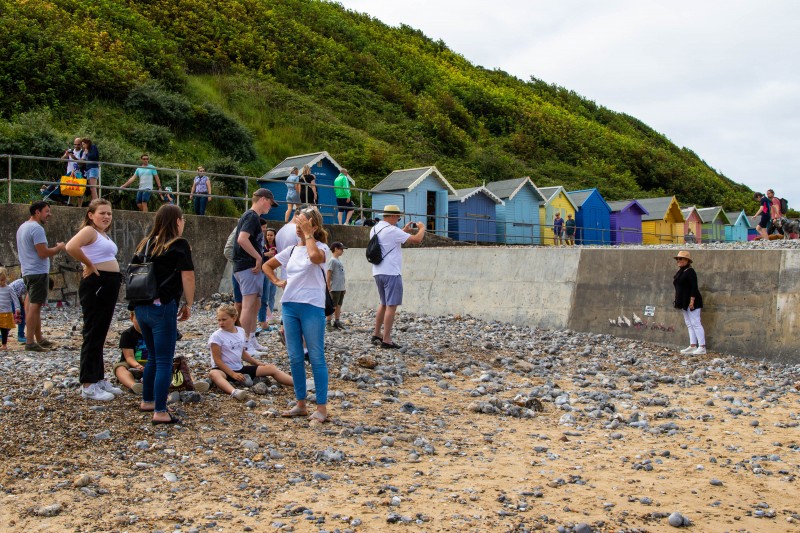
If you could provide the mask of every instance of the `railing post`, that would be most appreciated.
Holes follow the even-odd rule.
[[[8,186],[8,198],[7,203],[12,203],[12,186],[11,182],[12,178],[12,159],[10,153],[8,156],[8,172],[7,176]]]
[[[175,197],[175,201],[177,206],[180,207],[180,175],[180,171],[177,171],[176,176],[176,184]]]
[[[96,190],[97,198],[102,198],[102,163],[98,163],[97,189]]]

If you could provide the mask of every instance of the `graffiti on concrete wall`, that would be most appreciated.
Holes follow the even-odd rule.
[[[675,327],[652,321],[644,320],[635,313],[633,313],[631,318],[625,315],[620,315],[615,319],[610,317],[608,320],[610,327],[620,327],[640,329],[661,330],[659,331],[673,332]]]

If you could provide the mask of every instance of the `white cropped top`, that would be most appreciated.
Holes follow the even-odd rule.
[[[97,233],[97,237],[94,242],[81,248],[84,253],[92,264],[102,263],[107,261],[116,260],[116,255],[118,251],[117,245],[107,236],[101,234],[95,230]]]

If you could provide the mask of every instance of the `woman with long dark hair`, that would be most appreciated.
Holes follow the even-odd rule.
[[[326,264],[332,253],[327,244],[327,233],[323,227],[321,214],[316,208],[310,207],[302,210],[296,218],[297,235],[300,240],[299,244],[286,248],[263,265],[262,269],[273,284],[284,289],[282,300],[282,313],[287,349],[289,357],[297,403],[293,408],[283,413],[284,417],[308,416],[311,422],[319,423],[327,421],[328,370],[324,353],[326,284]],[[303,343],[305,339],[316,390],[316,411],[309,416],[306,405],[307,395]],[[283,267],[287,280],[279,280],[274,272],[277,267]]]
[[[301,187],[300,192],[300,199],[303,204],[312,205],[318,204],[318,193],[316,185],[316,176],[312,174],[309,165],[304,165],[302,168],[301,174],[299,182]]]
[[[110,202],[104,199],[95,199],[90,202],[83,222],[78,232],[66,245],[66,252],[84,265],[78,292],[83,318],[83,340],[80,357],[80,381],[82,385],[81,394],[85,399],[102,400],[112,400],[117,395],[122,394],[122,390],[111,385],[104,377],[104,367],[103,350],[109,328],[112,321],[122,279],[119,264],[116,258],[118,250],[117,246],[108,234],[112,221],[112,210]]]
[[[135,312],[149,355],[143,373],[142,383],[143,387],[140,411],[153,411],[152,424],[171,424],[181,422],[167,410],[167,397],[172,376],[172,367],[177,337],[177,320],[184,321],[190,317],[195,291],[195,277],[190,245],[182,236],[185,222],[181,208],[172,204],[164,204],[157,210],[153,227],[149,233],[137,246],[137,255],[147,253],[153,263],[158,287],[158,298],[150,302],[136,302]],[[180,303],[182,296],[185,302]]]

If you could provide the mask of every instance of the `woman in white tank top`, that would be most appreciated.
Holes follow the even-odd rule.
[[[112,223],[112,211],[110,202],[104,199],[95,199],[90,203],[83,223],[79,231],[66,245],[66,250],[69,255],[82,263],[84,267],[78,293],[83,315],[83,343],[81,348],[80,367],[81,396],[87,399],[100,400],[110,400],[122,393],[121,389],[112,386],[104,377],[103,349],[108,331],[113,318],[122,279],[119,264],[116,258],[117,247],[107,233]]]

